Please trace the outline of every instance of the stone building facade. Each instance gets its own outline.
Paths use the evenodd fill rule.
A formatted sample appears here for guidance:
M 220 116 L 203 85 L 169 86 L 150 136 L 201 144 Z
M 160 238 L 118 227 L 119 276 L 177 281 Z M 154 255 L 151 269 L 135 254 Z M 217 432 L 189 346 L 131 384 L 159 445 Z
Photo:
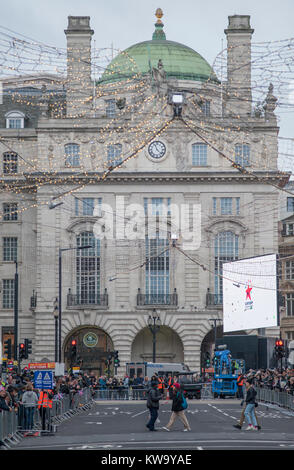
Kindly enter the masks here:
M 85 370 L 103 373 L 108 351 L 118 350 L 120 359 L 119 375 L 124 373 L 126 362 L 152 360 L 152 336 L 148 326 L 148 317 L 154 313 L 161 318 L 161 326 L 156 337 L 157 361 L 186 363 L 194 370 L 200 370 L 202 355 L 213 348 L 213 320 L 222 320 L 222 262 L 276 252 L 278 248 L 278 190 L 274 187 L 284 185 L 288 177 L 277 170 L 277 122 L 274 114 L 275 99 L 271 85 L 265 100 L 265 113 L 257 115 L 253 110 L 250 82 L 251 29 L 249 16 L 230 16 L 226 33 L 228 41 L 228 77 L 222 84 L 208 63 L 196 52 L 182 44 L 167 40 L 159 15 L 152 39 L 132 46 L 115 57 L 95 86 L 91 77 L 91 39 L 93 35 L 89 17 L 69 17 L 66 32 L 68 73 L 63 83 L 56 76 L 27 77 L 3 80 L 3 98 L 0 106 L 2 173 L 2 198 L 0 278 L 2 282 L 0 320 L 3 341 L 13 333 L 13 280 L 15 271 L 16 247 L 19 277 L 19 341 L 29 337 L 33 342 L 33 351 L 30 361 L 54 360 L 55 342 L 54 304 L 59 294 L 59 253 L 62 248 L 62 361 L 70 364 L 70 342 L 74 337 L 78 342 L 78 355 Z M 172 207 L 180 208 L 183 219 L 173 219 Z M 172 100 L 180 96 L 185 100 L 180 106 Z M 278 334 L 275 328 L 266 331 L 270 336 Z M 94 247 L 83 251 L 78 248 L 87 244 Z M 25 99 L 15 102 L 20 90 Z M 160 227 L 163 219 L 166 232 Z M 26 99 L 32 93 L 35 99 Z

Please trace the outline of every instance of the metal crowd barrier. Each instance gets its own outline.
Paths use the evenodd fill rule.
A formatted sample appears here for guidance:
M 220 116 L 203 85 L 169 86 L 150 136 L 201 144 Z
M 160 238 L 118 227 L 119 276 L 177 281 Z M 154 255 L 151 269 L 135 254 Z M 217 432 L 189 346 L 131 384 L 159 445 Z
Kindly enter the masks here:
M 147 398 L 147 390 L 149 390 L 145 388 L 141 388 L 129 387 L 131 388 L 123 387 L 118 387 L 116 388 L 101 388 L 96 390 L 95 393 L 94 398 L 100 400 L 143 400 Z
M 268 403 L 272 404 L 294 411 L 294 395 L 291 394 L 286 392 L 282 392 L 274 389 L 270 389 L 263 387 L 256 387 L 257 393 L 257 400 Z
M 89 388 L 85 388 L 79 391 L 65 395 L 55 395 L 52 401 L 52 408 L 46 408 L 35 406 L 26 407 L 22 404 L 20 404 L 17 412 L 13 411 L 10 412 L 2 410 L 0 413 L 0 445 L 9 448 L 11 444 L 15 444 L 19 442 L 25 433 L 51 433 L 56 431 L 56 425 L 69 418 L 81 411 L 88 409 L 92 406 L 93 402 L 92 390 Z
M 19 443 L 22 437 L 18 430 L 18 416 L 17 412 L 13 411 L 9 411 L 1 410 L 0 415 L 0 446 L 6 448 L 10 448 L 12 443 L 13 444 Z
M 132 386 L 128 388 L 127 387 L 107 388 L 102 388 L 95 390 L 94 399 L 99 400 L 144 400 L 147 398 L 147 394 L 148 388 L 137 388 Z M 212 389 L 212 383 L 201 383 L 202 387 L 201 392 L 201 399 L 209 399 L 213 398 Z

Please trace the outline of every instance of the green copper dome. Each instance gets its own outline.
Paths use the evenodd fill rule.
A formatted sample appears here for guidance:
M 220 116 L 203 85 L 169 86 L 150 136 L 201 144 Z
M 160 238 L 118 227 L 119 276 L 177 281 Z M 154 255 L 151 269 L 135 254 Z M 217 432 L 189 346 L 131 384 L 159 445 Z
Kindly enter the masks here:
M 210 80 L 214 82 L 219 82 L 212 68 L 203 57 L 191 48 L 176 42 L 166 40 L 163 25 L 160 21 L 155 24 L 155 30 L 152 40 L 146 41 L 133 45 L 122 52 L 115 57 L 106 69 L 99 81 L 101 83 L 107 83 L 135 78 L 139 78 L 141 74 L 145 74 L 150 73 L 153 67 L 157 68 L 159 59 L 161 59 L 167 78 L 171 78 L 204 82 Z

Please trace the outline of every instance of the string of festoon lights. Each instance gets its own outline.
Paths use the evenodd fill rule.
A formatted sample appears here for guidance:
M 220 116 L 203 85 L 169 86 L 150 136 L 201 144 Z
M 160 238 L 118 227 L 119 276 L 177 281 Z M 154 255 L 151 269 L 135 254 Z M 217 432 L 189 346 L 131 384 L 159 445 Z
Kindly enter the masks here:
M 97 137 L 91 141 L 92 144 L 96 143 L 99 144 L 104 138 L 110 146 L 117 144 L 117 139 L 121 140 L 125 133 L 129 136 L 136 136 L 136 139 L 133 140 L 135 149 L 140 147 L 150 141 L 145 137 L 151 135 L 154 130 L 154 126 L 152 124 L 155 113 L 151 113 L 149 117 L 150 121 L 145 120 L 146 118 L 145 113 L 138 103 L 137 106 L 131 103 L 122 111 L 122 115 L 116 117 L 111 120 L 111 125 L 109 121 L 104 128 L 100 130 L 99 138 Z M 206 121 L 203 121 L 201 128 L 202 132 L 207 134 L 210 139 L 210 143 L 214 131 L 230 132 L 231 136 L 237 135 L 240 138 L 241 127 L 235 127 L 227 125 L 222 127 L 213 123 L 208 126 Z M 109 84 L 102 87 L 96 86 L 97 92 L 96 97 L 102 97 L 109 96 L 109 90 L 112 90 L 116 100 L 121 94 L 120 85 L 122 89 L 127 82 L 123 81 L 115 84 Z M 121 126 L 116 126 L 119 119 L 133 109 L 139 122 L 135 128 L 134 125 L 134 121 L 127 126 L 124 124 Z M 129 88 L 129 92 L 134 91 L 135 95 L 140 87 L 141 85 L 143 90 L 148 90 L 148 84 L 145 78 L 138 83 L 138 75 L 135 75 L 135 84 L 133 80 L 128 81 Z M 49 181 L 52 182 L 52 176 L 58 176 L 58 167 L 54 168 L 50 168 L 51 175 L 48 178 L 42 175 L 42 177 L 38 177 L 34 174 L 34 181 L 36 181 L 38 186 L 45 184 Z M 69 167 L 68 172 L 72 171 L 73 175 L 67 175 L 67 182 L 69 178 L 76 182 L 77 175 L 89 176 L 89 170 L 76 173 L 76 169 L 70 169 Z M 105 162 L 104 157 L 100 156 L 100 160 L 103 161 L 103 166 L 107 176 L 109 173 L 109 167 L 108 162 Z M 36 163 L 37 171 L 46 171 L 46 167 L 40 169 L 40 163 L 36 157 L 30 160 Z M 19 188 L 19 192 L 25 188 L 29 189 L 33 186 L 32 183 L 28 183 Z M 84 152 L 83 157 L 90 160 L 92 163 L 91 153 Z M 164 99 L 162 99 L 162 104 L 157 97 L 156 102 L 159 108 L 164 105 Z M 127 162 L 130 158 L 124 158 L 126 154 L 123 154 L 121 159 L 123 163 Z M 152 101 L 152 97 L 146 97 L 146 101 L 149 105 Z M 268 165 L 266 161 L 262 162 L 262 168 L 266 169 Z M 100 165 L 98 163 L 90 170 L 98 170 Z M 98 103 L 98 110 L 103 109 L 104 105 Z M 249 133 L 244 132 L 243 140 L 245 141 Z M 120 168 L 121 167 L 118 163 L 112 169 Z M 209 81 L 203 85 L 208 88 L 210 84 Z M 81 182 L 80 188 L 85 187 L 85 183 Z M 234 116 L 234 123 L 236 117 L 241 122 L 241 117 Z M 38 58 L 42 56 L 37 48 Z M 245 167 L 240 166 L 235 168 L 239 170 Z M 211 146 L 218 143 L 215 139 Z M 255 156 L 256 161 L 260 166 L 260 161 L 257 162 L 258 158 Z M 219 150 L 216 145 L 215 147 L 219 154 L 220 154 Z M 21 60 L 21 55 L 16 56 Z M 65 78 L 62 83 L 66 84 Z M 76 124 L 77 129 L 80 124 Z M 253 171 L 251 171 L 251 176 L 253 176 Z M 141 113 L 141 117 L 137 115 Z M 21 142 L 19 138 L 17 142 Z M 145 118 L 140 120 L 143 116 Z M 255 58 L 255 64 L 257 61 Z M 22 141 L 24 144 L 25 140 Z M 15 60 L 15 55 L 13 57 Z

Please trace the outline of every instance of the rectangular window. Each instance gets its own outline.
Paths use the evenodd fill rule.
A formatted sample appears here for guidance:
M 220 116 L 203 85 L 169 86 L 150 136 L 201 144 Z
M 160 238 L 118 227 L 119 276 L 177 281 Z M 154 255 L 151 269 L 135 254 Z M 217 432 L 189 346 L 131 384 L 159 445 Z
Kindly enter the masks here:
M 237 144 L 239 145 L 235 145 L 235 162 L 241 166 L 249 166 L 250 164 L 250 146 L 247 144 Z
M 217 215 L 217 198 L 213 197 L 213 215 Z
M 171 202 L 171 198 L 163 198 L 159 197 L 161 198 L 153 198 L 147 199 L 149 198 L 144 198 L 144 209 L 145 215 L 148 215 L 148 206 L 150 203 L 151 207 L 151 215 L 154 216 L 159 215 L 163 215 L 166 213 L 167 215 L 171 215 L 171 211 L 170 206 Z
M 23 124 L 23 120 L 21 119 L 8 119 L 8 128 L 13 129 L 19 129 L 23 127 L 22 122 Z
M 15 237 L 3 237 L 3 261 L 17 261 L 17 238 Z
M 206 166 L 207 164 L 207 145 L 203 143 L 192 144 L 192 165 L 197 166 Z
M 101 210 L 102 198 L 95 198 L 87 197 L 85 198 L 75 198 L 75 216 L 93 216 L 96 206 L 99 206 Z
M 111 100 L 106 100 L 106 116 L 109 118 L 114 118 L 116 115 L 116 101 L 113 99 L 109 99 Z
M 203 100 L 202 104 L 201 105 L 201 110 L 203 114 L 205 117 L 209 117 L 210 115 L 210 101 L 208 100 Z
M 17 173 L 17 166 L 18 158 L 17 154 L 8 152 L 7 152 L 3 154 L 3 173 L 6 174 L 13 174 Z
M 3 286 L 2 293 L 3 291 L 2 298 L 2 305 L 4 309 L 13 309 L 14 307 L 14 280 L 12 279 L 3 279 Z
M 221 206 L 221 215 L 232 215 L 232 198 L 220 198 Z
M 221 215 L 240 215 L 240 198 L 238 197 L 234 198 L 230 197 L 222 197 L 218 198 L 214 197 L 212 199 L 212 215 L 220 216 Z
M 18 220 L 17 203 L 3 203 L 3 220 L 6 221 L 14 221 Z
M 238 196 L 236 199 L 236 215 L 240 215 L 240 199 Z
M 293 316 L 294 314 L 294 294 L 292 293 L 287 293 L 286 296 L 286 315 L 289 316 Z
M 290 212 L 294 212 L 294 197 L 287 197 L 287 211 Z
M 146 238 L 146 259 L 145 280 L 145 284 L 147 299 L 147 303 L 154 304 L 158 303 L 163 304 L 167 303 L 169 292 L 169 259 L 168 240 L 159 238 L 151 239 Z
M 122 152 L 122 145 L 120 144 L 112 144 L 114 145 L 109 145 L 107 148 L 107 162 L 112 165 L 114 164 L 118 164 L 122 162 L 121 154 Z
M 294 261 L 286 261 L 285 264 L 285 279 L 290 280 L 294 280 Z
M 286 235 L 291 236 L 293 236 L 294 234 L 294 224 L 292 223 L 288 223 L 290 224 L 286 224 Z

